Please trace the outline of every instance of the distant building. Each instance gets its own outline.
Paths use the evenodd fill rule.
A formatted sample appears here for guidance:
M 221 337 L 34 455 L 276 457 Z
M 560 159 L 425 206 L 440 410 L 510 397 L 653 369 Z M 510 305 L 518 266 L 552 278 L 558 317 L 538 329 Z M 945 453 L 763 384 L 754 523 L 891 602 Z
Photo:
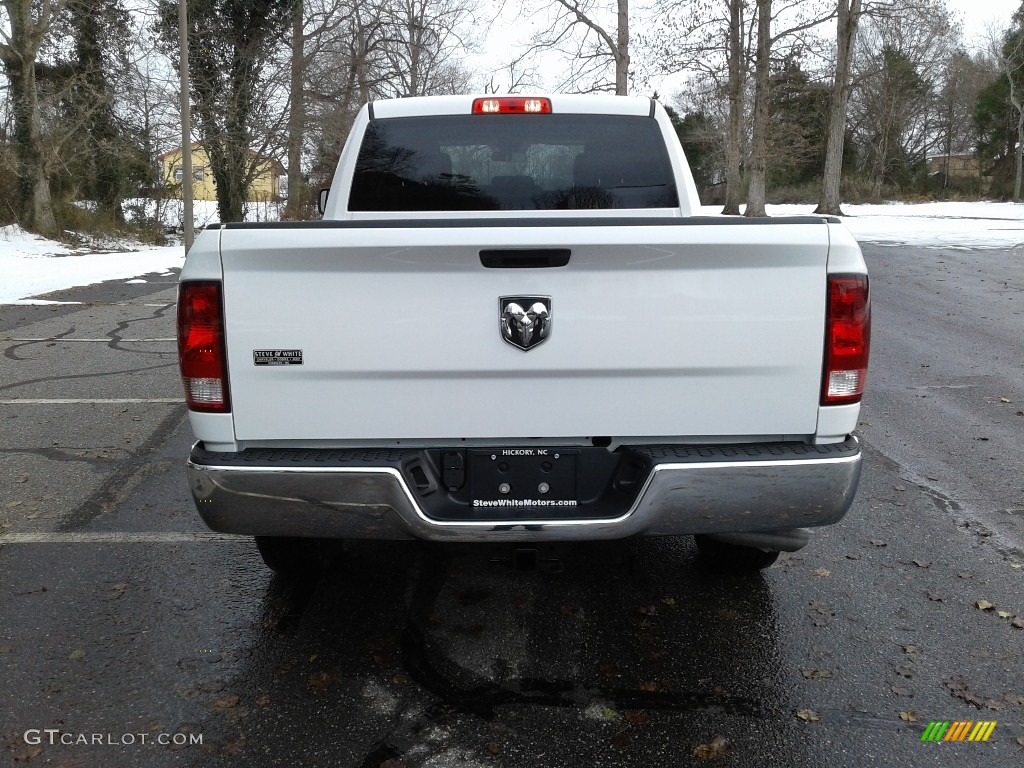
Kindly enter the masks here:
M 991 176 L 985 173 L 989 170 L 984 168 L 974 152 L 965 152 L 963 153 L 932 153 L 927 156 L 927 165 L 929 175 L 936 178 L 948 178 L 950 182 L 969 180 L 979 183 L 982 191 L 987 190 L 991 180 Z
M 280 162 L 269 158 L 260 158 L 259 170 L 248 191 L 247 201 L 254 202 L 277 200 L 282 197 L 282 182 L 286 175 L 286 170 Z M 217 197 L 215 182 L 207 153 L 199 143 L 193 143 L 192 148 L 193 184 L 193 196 L 195 200 L 216 201 Z M 176 148 L 159 155 L 162 170 L 163 185 L 170 187 L 180 187 L 183 173 L 181 148 Z M 252 157 L 259 157 L 253 152 Z

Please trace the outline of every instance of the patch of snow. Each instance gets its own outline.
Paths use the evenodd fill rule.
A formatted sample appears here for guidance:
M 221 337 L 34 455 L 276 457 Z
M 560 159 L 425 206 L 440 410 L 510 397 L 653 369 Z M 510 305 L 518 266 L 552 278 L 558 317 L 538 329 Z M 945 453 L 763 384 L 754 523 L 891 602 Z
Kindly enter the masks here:
M 916 204 L 898 203 L 863 205 L 844 204 L 842 221 L 858 241 L 890 246 L 909 245 L 963 249 L 996 249 L 1024 245 L 1024 204 L 983 201 L 961 202 L 957 201 Z M 771 216 L 812 215 L 815 205 L 766 205 L 766 212 Z M 718 215 L 720 206 L 702 206 L 702 214 Z
M 114 279 L 132 278 L 153 272 L 165 272 L 169 269 L 182 267 L 185 251 L 179 246 L 110 253 L 74 251 L 63 244 L 25 232 L 15 224 L 0 229 L 0 304 L 26 303 L 37 304 L 42 302 L 29 297 L 78 286 L 88 285 Z
M 146 284 L 147 282 L 146 280 L 142 279 L 133 279 L 131 280 L 125 281 L 125 284 Z
M 19 299 L 21 300 L 0 301 L 2 304 L 27 306 L 32 305 L 80 305 L 84 302 L 72 301 L 58 301 L 38 299 Z
M 72 253 L 71 249 L 62 244 L 25 231 L 17 224 L 0 227 L 0 254 L 15 254 L 27 257 L 42 257 L 60 255 L 66 255 Z

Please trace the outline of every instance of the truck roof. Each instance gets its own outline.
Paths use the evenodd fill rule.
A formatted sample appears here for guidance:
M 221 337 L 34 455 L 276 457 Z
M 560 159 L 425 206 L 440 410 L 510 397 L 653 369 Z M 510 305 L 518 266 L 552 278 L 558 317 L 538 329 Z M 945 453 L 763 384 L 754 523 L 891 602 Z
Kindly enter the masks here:
M 523 95 L 515 94 L 513 98 L 550 98 L 553 113 L 634 115 L 639 116 L 653 115 L 655 102 L 651 98 L 632 96 L 561 94 L 541 95 L 537 94 Z M 434 115 L 471 115 L 474 100 L 480 98 L 503 98 L 492 94 L 428 96 L 373 101 L 371 105 L 372 118 L 391 118 Z

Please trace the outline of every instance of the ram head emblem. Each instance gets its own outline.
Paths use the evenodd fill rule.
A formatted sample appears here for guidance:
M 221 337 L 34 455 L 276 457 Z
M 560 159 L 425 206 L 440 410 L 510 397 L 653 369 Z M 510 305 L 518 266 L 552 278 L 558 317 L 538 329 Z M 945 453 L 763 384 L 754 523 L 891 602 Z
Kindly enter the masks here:
M 552 314 L 550 297 L 536 296 L 506 296 L 499 299 L 501 337 L 508 343 L 524 351 L 531 349 L 546 340 L 550 332 Z

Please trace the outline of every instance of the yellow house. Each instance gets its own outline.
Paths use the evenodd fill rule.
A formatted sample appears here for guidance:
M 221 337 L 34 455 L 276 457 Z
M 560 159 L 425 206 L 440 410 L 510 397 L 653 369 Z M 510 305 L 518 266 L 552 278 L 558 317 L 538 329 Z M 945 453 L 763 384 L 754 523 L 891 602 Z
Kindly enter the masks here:
M 287 174 L 284 166 L 278 161 L 267 158 L 259 158 L 258 172 L 248 191 L 247 202 L 262 202 L 281 199 L 282 179 Z M 216 187 L 207 153 L 200 144 L 192 144 L 193 189 L 194 200 L 217 201 Z M 163 182 L 166 187 L 180 188 L 183 173 L 181 148 L 176 148 L 160 155 Z M 258 157 L 255 152 L 251 152 L 251 157 Z

